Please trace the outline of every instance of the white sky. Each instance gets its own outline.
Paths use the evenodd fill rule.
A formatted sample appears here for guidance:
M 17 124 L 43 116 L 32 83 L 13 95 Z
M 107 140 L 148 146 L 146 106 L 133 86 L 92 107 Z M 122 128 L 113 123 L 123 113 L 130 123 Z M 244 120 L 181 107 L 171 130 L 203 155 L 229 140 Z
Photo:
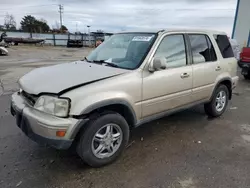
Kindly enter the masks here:
M 96 31 L 97 29 L 101 29 L 107 32 L 115 32 L 125 30 L 156 28 L 158 29 L 175 27 L 185 28 L 189 27 L 196 28 L 205 28 L 226 31 L 229 35 L 231 34 L 236 6 L 236 0 L 27 0 L 23 1 L 17 0 L 0 0 L 0 25 L 3 25 L 4 21 L 4 16 L 7 12 L 14 15 L 16 19 L 18 28 L 22 17 L 28 14 L 34 16 L 38 19 L 42 18 L 48 21 L 48 25 L 51 27 L 57 21 L 59 22 L 58 4 L 64 5 L 63 24 L 66 25 L 71 32 L 75 32 L 77 23 L 77 30 L 83 32 L 87 31 L 86 25 L 91 25 L 91 31 Z

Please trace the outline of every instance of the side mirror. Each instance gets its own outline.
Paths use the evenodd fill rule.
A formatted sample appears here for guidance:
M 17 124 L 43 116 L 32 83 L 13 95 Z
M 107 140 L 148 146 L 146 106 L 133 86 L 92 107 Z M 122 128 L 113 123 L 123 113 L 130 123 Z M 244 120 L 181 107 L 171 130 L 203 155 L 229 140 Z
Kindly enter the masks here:
M 166 69 L 166 59 L 163 57 L 154 57 L 152 61 L 150 63 L 149 67 L 149 71 L 152 72 L 157 71 L 162 69 Z

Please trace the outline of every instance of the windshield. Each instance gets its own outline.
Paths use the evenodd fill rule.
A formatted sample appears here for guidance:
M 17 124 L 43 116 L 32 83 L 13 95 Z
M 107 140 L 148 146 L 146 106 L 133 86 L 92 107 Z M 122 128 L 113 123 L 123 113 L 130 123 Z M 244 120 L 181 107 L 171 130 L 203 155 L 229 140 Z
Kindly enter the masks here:
M 106 41 L 99 46 L 87 56 L 88 61 L 93 62 L 101 61 L 102 62 L 106 62 L 110 63 L 115 64 L 116 67 L 120 68 L 129 69 L 133 69 L 138 68 L 141 64 L 156 38 L 156 34 L 148 33 L 128 33 L 124 34 L 117 34 L 112 36 Z

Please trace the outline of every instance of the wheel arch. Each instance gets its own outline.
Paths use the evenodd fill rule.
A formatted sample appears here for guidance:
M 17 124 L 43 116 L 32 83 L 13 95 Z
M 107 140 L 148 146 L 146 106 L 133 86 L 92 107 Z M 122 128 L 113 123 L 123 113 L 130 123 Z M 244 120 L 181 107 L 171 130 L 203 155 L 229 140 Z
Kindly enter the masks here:
M 102 113 L 105 111 L 109 111 L 116 112 L 123 116 L 127 122 L 130 127 L 132 127 L 136 124 L 137 120 L 136 114 L 132 106 L 126 100 L 118 99 L 111 99 L 109 100 L 101 101 L 91 105 L 82 111 L 80 116 L 90 116 L 94 114 L 98 114 L 97 115 Z
M 224 85 L 228 88 L 229 94 L 229 100 L 231 100 L 232 96 L 232 79 L 228 77 L 226 78 L 224 78 L 219 81 L 218 81 L 213 90 L 212 96 L 211 96 L 210 100 L 211 100 L 216 90 L 219 86 L 220 85 Z
M 124 117 L 130 128 L 132 128 L 136 126 L 137 120 L 135 112 L 131 105 L 126 101 L 124 100 L 120 100 L 118 99 L 116 100 L 112 99 L 114 100 L 110 100 L 99 102 L 98 102 L 90 106 L 81 112 L 81 114 L 76 116 L 72 116 L 75 118 L 80 119 L 78 124 L 76 128 L 72 134 L 71 138 L 74 139 L 74 143 L 77 143 L 82 132 L 87 128 L 88 124 L 88 122 L 92 119 L 94 119 L 106 113 L 110 113 L 112 112 L 117 113 Z

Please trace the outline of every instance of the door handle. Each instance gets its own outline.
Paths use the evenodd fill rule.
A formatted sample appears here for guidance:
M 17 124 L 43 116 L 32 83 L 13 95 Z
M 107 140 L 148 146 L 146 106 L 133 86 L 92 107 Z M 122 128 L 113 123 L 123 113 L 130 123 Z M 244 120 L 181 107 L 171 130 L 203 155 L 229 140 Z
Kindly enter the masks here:
M 188 73 L 182 73 L 180 77 L 182 78 L 186 78 L 190 76 L 189 75 Z
M 217 71 L 221 70 L 221 67 L 219 66 L 217 66 L 215 70 Z

